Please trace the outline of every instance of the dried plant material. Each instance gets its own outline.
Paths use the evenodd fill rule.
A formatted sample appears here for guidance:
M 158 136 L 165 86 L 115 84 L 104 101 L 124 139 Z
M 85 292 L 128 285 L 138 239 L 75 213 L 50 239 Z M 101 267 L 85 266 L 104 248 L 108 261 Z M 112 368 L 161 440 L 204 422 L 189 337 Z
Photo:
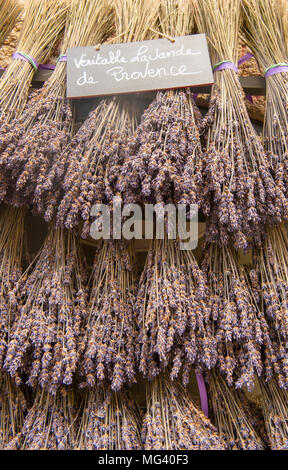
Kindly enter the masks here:
M 42 390 L 37 390 L 34 402 L 25 419 L 21 431 L 5 448 L 5 450 L 74 450 L 77 428 L 77 416 L 73 391 L 67 390 L 59 391 L 56 396 L 50 395 L 46 392 Z
M 42 248 L 26 274 L 27 278 L 21 290 L 22 301 L 18 307 L 18 312 L 11 333 L 5 363 L 6 370 L 20 383 L 20 375 L 24 370 L 29 378 L 27 383 L 31 386 L 38 384 L 42 387 L 46 387 L 50 393 L 55 393 L 62 384 L 71 385 L 78 361 L 80 337 L 82 330 L 82 324 L 87 315 L 86 306 L 86 270 L 83 264 L 83 257 L 79 248 L 79 243 L 74 234 L 63 229 L 55 230 L 51 228 Z
M 20 295 L 15 295 L 15 289 L 19 282 L 22 286 L 24 280 L 20 283 L 20 279 L 23 272 L 23 266 L 25 234 L 24 229 L 25 209 L 15 209 L 2 205 L 0 208 L 0 296 L 0 366 L 2 366 L 7 349 L 7 344 L 9 340 L 12 325 L 17 313 L 17 308 Z
M 208 387 L 213 417 L 213 421 L 220 435 L 226 443 L 229 450 L 264 450 L 265 446 L 263 442 L 260 434 L 257 428 L 254 424 L 253 410 L 248 401 L 245 395 L 242 391 L 236 391 L 233 387 L 229 387 L 226 382 L 215 369 L 209 375 L 209 383 Z
M 36 91 L 28 102 L 20 117 L 16 119 L 10 124 L 8 132 L 2 138 L 2 149 L 6 145 L 5 151 L 2 155 L 2 162 L 5 162 L 4 169 L 6 170 L 5 183 L 9 181 L 11 189 L 7 196 L 9 200 L 16 198 L 23 203 L 35 205 L 37 212 L 41 213 L 45 210 L 53 213 L 59 196 L 60 184 L 58 177 L 60 155 L 70 142 L 73 130 L 72 106 L 66 99 L 66 61 L 59 60 L 53 73 L 42 89 Z M 111 5 L 110 0 L 90 0 L 84 2 L 80 0 L 72 0 L 68 11 L 65 34 L 61 49 L 60 57 L 65 55 L 68 48 L 87 46 L 104 42 L 112 32 L 113 22 Z M 9 145 L 10 141 L 13 134 L 13 146 Z M 14 192 L 16 186 L 16 197 Z
M 277 354 L 277 361 L 280 367 L 273 370 L 268 369 L 266 379 L 271 379 L 274 373 L 280 387 L 288 389 L 288 359 L 287 355 L 288 351 L 288 243 L 287 230 L 283 224 L 278 227 L 267 228 L 267 235 L 263 243 L 263 247 L 254 251 L 253 262 L 253 266 L 249 274 L 250 282 L 255 298 L 266 317 L 270 327 L 270 335 L 273 342 L 275 351 Z
M 134 297 L 133 254 L 131 247 L 127 249 L 123 241 L 103 241 L 96 254 L 90 283 L 91 293 L 88 308 L 87 322 L 83 339 L 84 356 L 81 362 L 80 373 L 84 375 L 86 383 L 91 387 L 105 380 L 109 380 L 112 390 L 117 391 L 126 383 L 135 382 L 136 330 L 134 311 Z
M 171 91 L 158 93 L 156 98 L 143 115 L 136 133 L 131 140 L 128 152 L 117 183 L 117 189 L 126 203 L 142 202 L 151 203 L 200 204 L 202 173 L 202 156 L 199 129 L 198 128 L 202 120 L 200 113 L 193 100 L 192 95 L 189 90 Z M 192 34 L 194 23 L 192 2 L 184 0 L 160 0 L 159 29 L 162 34 L 169 37 L 183 36 Z
M 0 3 L 0 45 L 2 45 L 5 40 L 8 36 L 12 30 L 18 18 L 22 11 L 23 7 L 22 1 L 14 0 L 1 0 Z
M 181 250 L 178 241 L 164 239 L 166 240 L 154 240 L 147 256 L 146 264 L 139 283 L 136 304 L 136 311 L 141 351 L 140 362 L 140 370 L 150 381 L 162 370 L 171 366 L 171 378 L 175 378 L 182 371 L 184 384 L 188 384 L 190 368 L 193 364 L 211 369 L 216 364 L 217 358 L 216 344 L 212 328 L 211 310 L 208 304 L 206 279 L 191 251 Z
M 49 56 L 65 24 L 67 9 L 67 2 L 64 0 L 29 0 L 26 10 L 17 50 L 26 53 L 38 63 L 43 63 Z M 35 72 L 34 68 L 30 62 L 16 58 L 11 61 L 0 80 L 0 97 L 1 135 L 6 133 L 6 125 L 11 119 L 20 115 L 25 106 L 31 82 Z M 11 145 L 13 145 L 13 136 L 11 136 Z M 0 140 L 0 151 L 2 144 Z
M 124 150 L 130 135 L 135 131 L 137 119 L 136 115 L 135 104 L 131 99 L 124 97 L 117 97 L 103 100 L 91 114 L 74 137 L 64 153 L 59 164 L 67 161 L 68 165 L 63 182 L 64 196 L 59 206 L 57 217 L 57 225 L 71 229 L 83 221 L 82 235 L 85 239 L 89 235 L 91 223 L 90 211 L 93 205 L 112 201 L 114 194 L 114 181 L 118 176 L 120 164 L 125 154 Z M 50 219 L 50 213 L 46 212 L 45 218 Z M 115 167 L 112 175 L 111 166 Z M 108 166 L 110 170 L 108 179 Z
M 279 371 L 279 366 L 277 358 L 269 332 L 269 327 L 263 313 L 258 307 L 247 280 L 244 269 L 240 264 L 234 249 L 229 245 L 220 247 L 216 243 L 208 245 L 205 249 L 205 254 L 202 267 L 207 276 L 210 292 L 209 302 L 214 322 L 213 328 L 218 356 L 218 366 L 221 373 L 225 376 L 230 387 L 235 383 L 236 388 L 246 388 L 251 391 L 255 384 L 255 375 L 267 374 L 271 371 Z
M 14 382 L 10 379 L 9 375 L 1 373 L 0 376 L 0 450 L 2 450 L 8 445 L 11 440 L 15 438 L 22 428 L 24 419 L 24 412 L 26 409 L 26 401 L 23 392 L 20 388 L 15 386 Z
M 137 405 L 129 392 L 123 389 L 117 393 L 110 391 L 108 387 L 103 386 L 92 390 L 87 393 L 84 403 L 84 407 L 81 420 L 78 431 L 76 448 L 80 450 L 138 450 L 142 449 L 141 434 L 141 417 Z
M 0 49 L 0 64 L 3 69 L 9 66 L 11 59 L 12 56 L 16 49 L 16 46 L 18 42 L 19 36 L 20 35 L 23 23 L 24 15 L 22 14 L 18 19 L 15 26 L 12 31 L 4 42 Z
M 110 203 L 114 194 L 115 184 L 127 150 L 128 138 L 134 133 L 138 121 L 135 103 L 125 97 L 117 97 L 102 100 L 84 123 L 67 148 L 61 158 L 61 164 L 64 169 L 64 196 L 60 204 L 57 219 L 57 224 L 70 229 L 78 225 L 80 221 L 84 221 L 82 235 L 85 239 L 88 235 L 91 221 L 90 216 L 91 207 L 95 204 L 105 202 Z M 155 37 L 154 29 L 157 25 L 159 0 L 135 0 L 113 0 L 115 12 L 116 32 L 115 43 L 147 40 Z M 49 211 L 45 219 L 50 217 Z
M 266 108 L 263 135 L 264 146 L 267 151 L 274 177 L 278 187 L 287 195 L 288 175 L 288 32 L 288 5 L 286 0 L 244 0 L 244 8 L 245 14 L 244 31 L 247 42 L 264 74 L 267 69 L 273 65 L 286 63 L 287 67 L 286 72 L 277 73 L 266 78 Z
M 198 112 L 189 91 L 171 91 L 159 94 L 142 116 L 141 123 L 138 127 L 135 136 L 130 140 L 129 148 L 117 182 L 117 190 L 122 196 L 124 203 L 152 203 L 199 204 L 201 192 L 201 181 L 202 177 L 201 170 L 201 148 L 199 132 L 195 118 Z
M 271 381 L 267 383 L 261 382 L 260 384 L 263 401 L 263 410 L 266 428 L 269 439 L 271 450 L 288 450 L 288 392 L 279 387 L 275 381 Z
M 209 217 L 206 236 L 208 241 L 219 241 L 223 244 L 227 244 L 230 235 L 237 248 L 247 249 L 249 237 L 256 242 L 260 241 L 264 223 L 277 223 L 288 215 L 288 208 L 287 201 L 281 188 L 276 185 L 270 170 L 270 165 L 262 144 L 253 127 L 245 107 L 244 94 L 240 84 L 238 74 L 232 69 L 215 71 L 215 84 L 212 89 L 211 108 L 215 113 L 212 124 L 207 130 L 206 140 L 207 146 L 203 159 L 203 212 Z M 197 8 L 197 20 L 199 31 L 205 33 L 210 44 L 210 52 L 212 64 L 216 65 L 223 61 L 229 61 L 237 65 L 238 45 L 239 34 L 242 19 L 241 10 L 241 0 L 226 0 L 224 9 L 222 0 L 198 0 L 196 4 Z
M 216 430 L 204 413 L 196 408 L 187 391 L 178 382 L 172 382 L 166 375 L 159 376 L 152 382 L 147 382 L 146 389 L 147 411 L 143 421 L 142 438 L 145 450 L 224 450 L 226 446 L 224 440 L 218 435 Z

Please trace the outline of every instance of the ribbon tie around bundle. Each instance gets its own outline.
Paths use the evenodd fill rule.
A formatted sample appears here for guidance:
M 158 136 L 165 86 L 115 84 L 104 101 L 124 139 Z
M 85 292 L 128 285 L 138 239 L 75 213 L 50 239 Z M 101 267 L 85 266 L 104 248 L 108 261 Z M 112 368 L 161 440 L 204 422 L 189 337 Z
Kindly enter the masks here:
M 55 63 L 62 62 L 67 62 L 67 55 L 63 54 L 62 54 L 57 58 L 57 62 Z
M 23 60 L 30 63 L 34 69 L 35 72 L 37 72 L 39 67 L 39 65 L 35 59 L 34 59 L 28 54 L 24 52 L 20 51 L 13 52 L 12 59 L 18 59 Z
M 207 392 L 204 379 L 201 373 L 196 372 L 196 376 L 199 393 L 200 394 L 201 406 L 202 410 L 207 418 L 209 417 L 209 413 L 208 408 L 209 410 L 208 403 L 208 399 Z
M 278 63 L 280 64 L 276 64 L 272 65 L 265 69 L 264 74 L 264 75 L 266 79 L 275 74 L 288 72 L 288 63 Z
M 213 67 L 213 72 L 225 70 L 230 69 L 238 73 L 238 68 L 232 61 L 228 60 L 224 60 L 220 62 L 215 64 Z

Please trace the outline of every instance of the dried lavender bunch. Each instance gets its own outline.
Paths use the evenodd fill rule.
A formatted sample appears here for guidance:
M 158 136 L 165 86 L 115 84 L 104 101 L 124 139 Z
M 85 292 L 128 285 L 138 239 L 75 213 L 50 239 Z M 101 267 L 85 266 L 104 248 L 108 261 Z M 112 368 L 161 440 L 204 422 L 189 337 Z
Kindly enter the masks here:
M 4 367 L 17 381 L 21 380 L 19 374 L 25 371 L 28 377 L 28 383 L 31 387 L 38 384 L 42 387 L 46 387 L 49 392 L 54 394 L 62 384 L 70 385 L 77 365 L 80 352 L 80 337 L 82 324 L 87 315 L 86 306 L 86 272 L 78 241 L 73 233 L 62 229 L 56 230 L 51 227 L 43 246 L 36 258 L 25 275 L 26 279 L 21 291 L 22 301 L 18 308 L 18 312 L 11 333 Z
M 12 30 L 23 9 L 23 4 L 16 0 L 1 0 L 0 3 L 0 45 L 2 45 L 5 40 L 8 36 Z
M 2 373 L 0 375 L 0 450 L 2 450 L 8 445 L 11 440 L 15 438 L 22 428 L 24 419 L 24 413 L 26 409 L 26 401 L 23 392 L 20 387 L 16 387 L 14 382 L 11 379 L 8 374 Z
M 270 336 L 273 341 L 280 368 L 275 371 L 277 380 L 280 387 L 288 389 L 288 360 L 287 356 L 288 326 L 288 242 L 286 227 L 283 225 L 276 227 L 267 228 L 267 235 L 262 247 L 254 251 L 253 264 L 249 274 L 249 279 L 256 301 L 265 314 L 270 328 Z M 267 378 L 272 377 L 271 372 Z
M 255 56 L 259 65 L 264 72 L 270 67 L 275 64 L 288 63 L 288 6 L 286 0 L 247 0 L 243 1 L 245 14 L 244 32 L 247 43 Z M 287 196 L 288 178 L 288 71 L 275 74 L 266 78 L 266 109 L 264 126 L 263 131 L 263 139 L 264 147 L 268 154 L 274 177 L 277 185 Z
M 25 218 L 25 209 L 14 209 L 5 205 L 1 205 L 0 208 L 0 366 L 2 367 L 6 352 L 12 325 L 17 313 L 18 302 L 20 299 L 20 294 L 15 294 L 15 289 L 18 284 L 22 286 L 24 280 L 20 281 L 21 276 L 23 272 L 23 265 L 25 238 L 24 220 Z
M 176 378 L 182 369 L 183 382 L 188 384 L 190 368 L 192 364 L 210 369 L 217 363 L 216 341 L 213 335 L 211 309 L 208 303 L 206 279 L 191 251 L 185 251 L 180 249 L 179 243 L 166 237 L 164 240 L 154 240 L 148 254 L 145 267 L 141 277 L 138 289 L 136 304 L 136 311 L 141 351 L 140 362 L 140 370 L 150 381 L 162 370 L 171 365 L 171 378 Z
M 272 450 L 288 450 L 288 411 L 287 407 L 288 401 L 288 392 L 279 387 L 276 382 L 272 381 L 264 384 L 263 380 L 260 384 L 263 402 L 263 410 L 266 428 L 269 439 L 269 442 Z
M 218 356 L 218 366 L 221 373 L 226 376 L 226 380 L 231 387 L 235 381 L 236 388 L 242 388 L 247 387 L 250 392 L 253 388 L 255 383 L 255 375 L 261 376 L 262 372 L 268 375 L 274 371 L 279 371 L 279 366 L 277 358 L 269 332 L 269 327 L 263 313 L 258 307 L 246 278 L 244 269 L 240 264 L 237 255 L 232 246 L 221 246 L 214 243 L 205 247 L 205 251 L 202 269 L 206 273 L 211 294 L 209 302 L 214 322 L 213 328 Z M 236 379 L 233 374 L 237 374 Z
M 42 213 L 46 211 L 53 213 L 59 197 L 60 185 L 59 176 L 57 172 L 59 157 L 70 142 L 73 131 L 72 106 L 66 99 L 66 61 L 59 61 L 51 77 L 40 90 L 35 92 L 23 111 L 22 115 L 10 124 L 9 131 L 2 138 L 2 160 L 6 175 L 12 189 L 17 191 L 18 197 L 24 203 L 35 205 L 37 212 Z M 65 55 L 68 48 L 87 46 L 103 42 L 113 32 L 113 20 L 110 0 L 89 0 L 84 2 L 80 0 L 72 0 L 69 7 L 64 38 L 61 50 L 61 56 Z M 13 134 L 13 146 L 9 145 Z M 6 144 L 6 148 L 3 154 L 3 148 Z
M 55 397 L 42 390 L 37 389 L 34 402 L 25 419 L 21 431 L 5 448 L 5 450 L 72 450 L 75 448 L 77 423 L 77 413 L 75 407 L 74 393 L 70 390 L 60 390 Z
M 111 391 L 107 386 L 104 386 L 90 390 L 85 397 L 84 406 L 77 436 L 76 449 L 83 450 L 138 450 L 142 449 L 141 436 L 141 417 L 136 403 L 127 390 L 123 389 L 116 393 Z
M 131 140 L 125 161 L 118 180 L 117 187 L 125 202 L 164 203 L 170 202 L 188 204 L 199 204 L 200 200 L 202 177 L 202 155 L 199 131 L 198 127 L 202 119 L 189 90 L 177 91 L 171 91 L 158 93 L 156 98 L 144 113 L 137 131 Z M 192 34 L 194 27 L 194 10 L 192 2 L 184 0 L 161 0 L 159 14 L 159 30 L 163 35 L 172 37 Z
M 59 206 L 57 216 L 57 225 L 71 229 L 83 221 L 82 237 L 86 238 L 89 233 L 92 220 L 90 214 L 93 204 L 110 203 L 114 195 L 114 182 L 119 172 L 119 168 L 124 156 L 124 149 L 130 136 L 136 128 L 135 104 L 128 98 L 115 97 L 110 99 L 102 100 L 98 107 L 93 111 L 72 140 L 61 158 L 59 164 L 67 160 L 68 164 L 63 183 L 64 196 Z M 46 213 L 45 219 L 50 218 L 50 214 Z
M 17 50 L 26 53 L 38 63 L 45 63 L 61 33 L 65 25 L 67 10 L 67 2 L 64 0 L 30 0 L 25 11 L 25 15 L 19 41 L 17 45 Z M 0 130 L 1 137 L 7 133 L 9 134 L 9 123 L 14 118 L 21 115 L 26 103 L 31 83 L 35 70 L 29 61 L 24 61 L 18 58 L 13 58 L 0 80 Z M 13 136 L 10 135 L 11 142 L 10 145 L 13 145 Z M 2 145 L 2 139 L 0 142 L 0 150 Z
M 226 443 L 229 450 L 264 450 L 265 446 L 258 430 L 254 425 L 253 411 L 244 393 L 241 391 L 228 386 L 226 381 L 217 370 L 213 370 L 209 375 L 208 388 L 213 417 L 213 421 L 220 435 Z
M 161 375 L 152 382 L 147 382 L 146 389 L 147 411 L 143 421 L 142 438 L 145 450 L 224 450 L 226 447 L 224 440 L 218 435 L 216 430 L 209 420 L 203 413 L 196 408 L 188 392 L 179 383 L 172 381 L 165 375 Z
M 240 84 L 238 75 L 233 69 L 215 71 L 215 84 L 212 91 L 215 114 L 213 124 L 207 129 L 206 142 L 206 150 L 203 157 L 203 212 L 209 217 L 206 236 L 208 241 L 219 241 L 223 244 L 227 244 L 230 235 L 236 247 L 246 249 L 250 237 L 255 243 L 260 241 L 264 223 L 278 223 L 284 217 L 288 216 L 288 208 L 287 201 L 281 188 L 277 186 L 270 171 L 270 165 L 262 144 L 253 127 L 246 110 L 243 91 Z M 206 34 L 209 42 L 212 62 L 215 65 L 223 61 L 237 62 L 239 32 L 241 27 L 241 0 L 226 0 L 224 9 L 222 0 L 197 0 L 197 20 L 199 31 Z
M 93 204 L 106 202 L 110 203 L 115 192 L 115 186 L 119 171 L 127 151 L 127 142 L 135 130 L 138 121 L 135 104 L 125 97 L 116 97 L 102 100 L 81 127 L 74 137 L 59 161 L 60 169 L 54 169 L 59 173 L 64 173 L 63 184 L 64 195 L 59 208 L 57 219 L 58 226 L 64 226 L 70 229 L 78 225 L 79 221 L 84 221 L 82 235 L 85 239 L 89 233 L 90 223 L 90 212 Z M 128 42 L 145 40 L 154 38 L 156 34 L 154 30 L 158 17 L 159 0 L 148 0 L 144 2 L 140 0 L 113 0 L 115 14 L 116 32 L 115 42 Z M 49 220 L 50 216 L 49 210 L 45 217 Z
M 134 313 L 134 288 L 133 265 L 133 253 L 131 247 L 127 248 L 122 241 L 103 241 L 96 253 L 93 270 L 90 282 L 91 293 L 88 308 L 87 321 L 83 338 L 83 357 L 81 363 L 80 372 L 85 378 L 86 384 L 91 387 L 106 380 L 110 381 L 112 390 L 117 391 L 126 383 L 135 381 L 136 329 Z
M 130 142 L 128 152 L 117 182 L 117 188 L 125 203 L 167 203 L 172 202 L 176 204 L 200 204 L 202 177 L 202 166 L 200 136 L 195 116 L 197 112 L 191 93 L 187 91 L 170 91 L 163 93 L 158 93 L 156 98 L 142 116 L 141 123 Z

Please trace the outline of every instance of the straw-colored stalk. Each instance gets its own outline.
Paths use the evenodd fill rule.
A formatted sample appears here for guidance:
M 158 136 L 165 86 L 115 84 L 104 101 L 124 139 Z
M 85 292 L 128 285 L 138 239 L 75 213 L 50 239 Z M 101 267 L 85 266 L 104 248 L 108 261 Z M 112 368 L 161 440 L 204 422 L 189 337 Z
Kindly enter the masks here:
M 269 67 L 276 64 L 286 63 L 288 68 L 288 4 L 286 0 L 243 0 L 245 15 L 244 32 L 247 43 L 251 49 L 263 73 Z M 263 136 L 264 146 L 268 153 L 272 169 L 277 184 L 287 195 L 288 179 L 288 71 L 269 76 L 266 80 L 266 109 Z
M 5 162 L 4 168 L 6 172 L 5 179 L 12 188 L 12 198 L 15 197 L 23 203 L 35 205 L 39 213 L 43 212 L 44 207 L 52 212 L 59 196 L 60 183 L 56 181 L 61 164 L 60 156 L 70 141 L 73 131 L 72 106 L 66 99 L 66 61 L 59 61 L 52 75 L 40 91 L 36 91 L 28 102 L 21 116 L 15 119 L 7 129 L 6 137 L 2 133 L 2 158 Z M 77 0 L 72 0 L 68 12 L 64 37 L 61 49 L 61 55 L 65 55 L 68 48 L 94 45 L 105 41 L 111 34 L 113 30 L 113 24 L 112 9 L 110 0 L 89 0 L 85 1 Z M 13 133 L 13 147 L 9 146 L 11 139 Z M 16 186 L 16 196 L 14 193 Z
M 0 208 L 0 366 L 2 366 L 5 356 L 13 322 L 17 313 L 17 306 L 19 299 L 19 295 L 15 294 L 15 289 L 18 284 L 23 272 L 23 254 L 25 246 L 25 231 L 24 229 L 25 209 L 15 209 L 2 205 Z
M 260 385 L 263 402 L 263 411 L 265 423 L 270 445 L 272 450 L 288 450 L 288 392 L 279 387 L 276 382 L 272 381 L 268 383 L 261 382 Z
M 219 372 L 213 370 L 209 375 L 208 388 L 213 418 L 212 420 L 216 427 L 220 435 L 227 444 L 228 449 L 233 450 L 263 450 L 265 447 L 258 429 L 254 423 L 255 419 L 253 415 L 254 411 L 250 405 L 245 395 L 242 391 L 236 391 L 233 387 L 229 387 Z
M 12 30 L 17 20 L 23 9 L 23 5 L 22 1 L 14 0 L 1 0 L 0 3 L 0 45 L 2 45 L 5 40 L 8 36 Z
M 63 159 L 66 163 L 66 167 L 64 183 L 64 196 L 60 204 L 58 215 L 58 223 L 68 228 L 75 227 L 82 219 L 84 223 L 82 235 L 87 237 L 91 221 L 90 216 L 91 207 L 98 202 L 111 202 L 114 192 L 115 182 L 127 151 L 127 139 L 134 133 L 136 126 L 136 115 L 135 104 L 125 97 L 103 99 L 89 116 L 73 139 L 63 155 Z M 157 27 L 159 0 L 113 0 L 115 14 L 116 32 L 115 43 L 137 41 L 154 38 L 157 34 L 154 29 Z M 46 220 L 51 215 L 46 213 Z M 105 190 L 102 184 L 105 180 Z
M 1 372 L 0 377 L 0 450 L 2 450 L 8 445 L 11 440 L 15 438 L 22 428 L 24 419 L 24 413 L 26 409 L 26 402 L 25 397 L 21 388 L 16 386 L 9 376 L 8 374 Z
M 71 384 L 77 366 L 81 348 L 80 340 L 82 332 L 82 326 L 86 316 L 86 271 L 78 240 L 74 234 L 63 229 L 55 230 L 51 226 L 43 246 L 24 276 L 25 281 L 21 289 L 21 301 L 18 306 L 18 311 L 11 330 L 10 338 L 4 366 L 11 376 L 20 382 L 21 374 L 25 371 L 28 379 L 27 383 L 31 386 L 38 384 L 42 387 L 46 387 L 49 392 L 55 394 L 57 390 L 62 384 L 67 385 Z
M 203 212 L 209 217 L 207 225 L 207 239 L 227 244 L 230 236 L 237 248 L 247 248 L 249 237 L 257 243 L 261 239 L 264 223 L 278 223 L 282 218 L 288 216 L 288 204 L 283 192 L 276 184 L 270 171 L 270 164 L 261 142 L 249 118 L 244 99 L 244 93 L 241 87 L 238 75 L 234 70 L 228 69 L 214 72 L 215 83 L 212 90 L 211 107 L 214 111 L 214 118 L 209 120 L 210 124 L 207 130 L 206 139 L 206 149 L 203 159 Z M 223 0 L 196 0 L 196 18 L 200 32 L 206 33 L 210 48 L 212 66 L 224 61 L 230 61 L 236 66 L 237 62 L 239 37 L 242 21 L 241 0 L 226 0 L 223 8 Z
M 85 398 L 83 411 L 77 435 L 76 445 L 76 449 L 81 450 L 105 450 L 109 451 L 138 450 L 142 449 L 141 434 L 141 417 L 136 403 L 128 391 L 124 389 L 116 393 L 109 390 L 108 387 L 103 386 L 92 390 L 88 392 Z
M 152 382 L 146 383 L 146 393 L 147 411 L 143 421 L 142 438 L 145 450 L 225 450 L 225 442 L 218 434 L 216 430 L 204 413 L 196 408 L 187 390 L 175 381 L 171 381 L 166 375 L 161 375 Z
M 30 0 L 25 11 L 25 16 L 21 32 L 19 41 L 17 45 L 17 50 L 27 54 L 39 63 L 44 63 L 49 56 L 64 27 L 66 18 L 67 8 L 67 0 Z M 23 110 L 26 103 L 30 85 L 35 72 L 33 67 L 30 62 L 17 59 L 12 59 L 11 63 L 5 71 L 0 80 L 0 112 L 2 123 L 5 130 L 5 122 L 9 122 L 12 118 L 20 115 Z
M 106 380 L 110 382 L 112 390 L 119 391 L 124 384 L 135 381 L 136 359 L 136 329 L 134 313 L 134 277 L 133 273 L 134 257 L 132 247 L 127 248 L 125 243 L 120 241 L 105 241 L 100 246 L 96 253 L 90 284 L 91 292 L 90 301 L 88 307 L 88 315 L 83 340 L 84 356 L 81 362 L 80 373 L 84 375 L 87 384 L 91 387 Z
M 56 396 L 49 395 L 45 391 L 37 389 L 33 405 L 29 410 L 23 424 L 21 430 L 15 438 L 11 440 L 9 444 L 5 446 L 5 450 L 71 450 L 75 449 L 78 414 L 73 390 L 62 390 L 58 392 Z

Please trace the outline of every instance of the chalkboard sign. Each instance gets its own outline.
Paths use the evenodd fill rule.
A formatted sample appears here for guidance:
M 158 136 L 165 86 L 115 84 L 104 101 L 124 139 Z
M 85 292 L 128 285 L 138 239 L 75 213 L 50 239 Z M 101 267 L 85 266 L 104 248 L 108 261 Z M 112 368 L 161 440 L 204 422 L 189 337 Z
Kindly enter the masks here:
M 213 83 L 213 76 L 205 34 L 176 37 L 175 42 L 165 39 L 102 46 L 99 51 L 94 47 L 81 47 L 67 50 L 67 98 L 75 98 L 106 95 L 150 91 L 175 88 L 189 87 Z

